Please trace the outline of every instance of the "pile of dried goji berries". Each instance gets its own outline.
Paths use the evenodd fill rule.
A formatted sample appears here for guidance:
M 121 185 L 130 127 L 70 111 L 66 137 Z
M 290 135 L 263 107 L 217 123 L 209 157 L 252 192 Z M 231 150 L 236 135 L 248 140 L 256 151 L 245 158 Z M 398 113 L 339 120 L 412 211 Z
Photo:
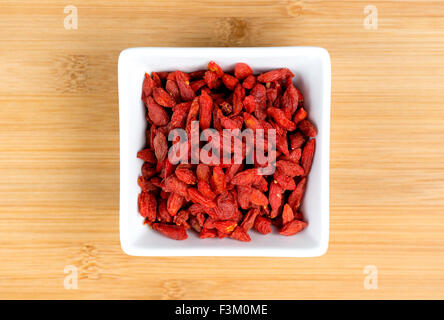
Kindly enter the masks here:
M 187 238 L 187 229 L 193 229 L 201 238 L 228 237 L 242 241 L 250 241 L 249 230 L 253 228 L 258 232 L 264 234 L 272 232 L 272 225 L 277 227 L 281 235 L 289 236 L 297 233 L 307 226 L 299 209 L 304 194 L 307 176 L 310 170 L 314 154 L 316 130 L 314 126 L 307 118 L 307 113 L 303 106 L 303 95 L 292 83 L 293 73 L 285 68 L 254 75 L 252 69 L 245 63 L 236 64 L 233 74 L 226 73 L 212 60 L 208 65 L 208 69 L 189 73 L 179 71 L 169 72 L 153 72 L 145 75 L 142 90 L 142 99 L 147 108 L 147 146 L 136 155 L 144 161 L 138 183 L 142 190 L 138 199 L 139 212 L 152 228 L 173 239 L 181 240 Z M 174 165 L 169 161 L 168 150 L 175 142 L 168 141 L 167 136 L 174 128 L 184 128 L 189 135 L 191 128 L 191 122 L 199 120 L 200 131 L 211 128 L 220 132 L 224 129 L 263 129 L 266 137 L 269 130 L 275 130 L 276 134 L 276 171 L 271 175 L 260 175 L 257 170 L 265 165 L 257 163 L 187 164 L 181 163 Z

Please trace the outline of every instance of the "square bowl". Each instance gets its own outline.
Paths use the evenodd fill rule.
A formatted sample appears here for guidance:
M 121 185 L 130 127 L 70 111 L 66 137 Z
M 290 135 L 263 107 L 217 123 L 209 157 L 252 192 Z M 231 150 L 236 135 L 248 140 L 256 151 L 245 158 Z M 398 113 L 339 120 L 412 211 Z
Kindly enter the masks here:
M 118 63 L 119 112 L 120 120 L 120 239 L 122 248 L 125 253 L 136 256 L 265 256 L 288 257 L 308 257 L 319 256 L 325 253 L 328 247 L 329 229 L 329 158 L 331 67 L 329 54 L 325 49 L 316 47 L 274 47 L 240 48 L 168 48 L 152 47 L 150 48 L 130 48 L 121 52 Z M 230 239 L 201 239 L 194 233 L 188 231 L 189 239 L 182 241 L 171 240 L 143 224 L 143 219 L 138 212 L 137 198 L 140 191 L 137 181 L 143 161 L 136 157 L 137 152 L 144 147 L 147 124 L 145 118 L 145 107 L 140 97 L 145 72 L 181 70 L 187 72 L 205 69 L 210 60 L 216 61 L 224 70 L 233 70 L 236 62 L 248 63 L 256 73 L 278 68 L 287 67 L 295 74 L 294 82 L 304 95 L 304 105 L 308 111 L 309 117 L 318 129 L 316 140 L 316 148 L 312 166 L 307 182 L 306 191 L 301 209 L 308 224 L 307 228 L 294 236 L 286 237 L 275 232 L 265 236 L 250 231 L 251 242 L 241 242 Z

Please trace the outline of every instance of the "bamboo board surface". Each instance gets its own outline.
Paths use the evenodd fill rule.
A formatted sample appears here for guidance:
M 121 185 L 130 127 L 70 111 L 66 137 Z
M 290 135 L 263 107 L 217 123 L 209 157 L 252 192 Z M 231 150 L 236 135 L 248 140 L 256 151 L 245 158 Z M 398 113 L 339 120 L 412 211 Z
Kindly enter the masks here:
M 1 1 L 0 10 L 0 298 L 60 299 L 64 298 L 181 299 L 239 299 L 444 298 L 444 1 L 270 1 L 96 1 L 76 0 L 71 3 L 43 1 Z M 139 46 L 284 46 L 288 45 L 320 46 L 329 50 L 332 61 L 331 180 L 331 235 L 328 253 L 320 258 L 147 258 L 126 256 L 120 248 L 118 226 L 119 192 L 119 151 L 117 61 L 121 49 Z M 64 26 L 64 7 L 71 4 L 78 8 L 78 29 L 68 30 Z M 64 289 L 65 266 L 78 267 L 78 289 Z M 369 265 L 377 268 L 378 289 L 366 289 L 364 269 Z M 378 29 L 368 29 L 364 8 L 372 4 L 378 13 Z

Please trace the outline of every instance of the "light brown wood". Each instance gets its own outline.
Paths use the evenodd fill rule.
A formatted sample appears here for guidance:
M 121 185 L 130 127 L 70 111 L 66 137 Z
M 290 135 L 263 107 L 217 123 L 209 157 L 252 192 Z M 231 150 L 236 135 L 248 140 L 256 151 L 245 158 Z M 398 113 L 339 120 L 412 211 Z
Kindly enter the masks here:
M 1 1 L 0 15 L 0 298 L 36 298 L 211 299 L 423 298 L 444 299 L 444 1 L 270 1 L 76 1 L 79 20 L 78 30 L 64 30 L 66 1 Z M 325 47 L 332 55 L 331 173 L 331 235 L 329 253 L 319 258 L 290 259 L 262 258 L 141 258 L 125 256 L 120 247 L 118 231 L 119 155 L 117 60 L 120 50 L 136 46 L 270 46 L 309 45 Z M 72 264 L 79 269 L 78 290 L 64 289 L 64 267 Z M 369 264 L 378 268 L 378 290 L 365 290 L 363 270 Z M 378 30 L 367 30 L 364 26 L 364 8 L 371 3 L 378 9 Z

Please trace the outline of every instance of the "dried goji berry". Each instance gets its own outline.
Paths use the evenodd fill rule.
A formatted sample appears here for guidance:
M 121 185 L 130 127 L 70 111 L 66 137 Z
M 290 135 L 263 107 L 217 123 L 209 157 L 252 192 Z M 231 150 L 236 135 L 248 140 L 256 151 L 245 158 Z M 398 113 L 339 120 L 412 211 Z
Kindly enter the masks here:
M 231 238 L 240 241 L 247 242 L 251 241 L 251 239 L 247 232 L 242 228 L 238 226 L 230 235 Z
M 208 229 L 204 227 L 203 227 L 200 233 L 200 238 L 202 239 L 209 238 L 213 238 L 217 237 L 217 230 L 215 229 Z
M 292 220 L 283 226 L 280 232 L 281 235 L 290 236 L 295 234 L 301 231 L 307 227 L 307 223 L 303 221 L 297 220 Z
M 173 98 L 176 103 L 180 101 L 181 98 L 179 89 L 176 82 L 173 80 L 167 80 L 166 82 L 165 89 Z
M 293 84 L 290 84 L 287 88 L 282 97 L 281 102 L 283 108 L 289 111 L 291 115 L 295 112 L 298 106 L 299 97 L 297 89 L 295 88 Z
M 153 90 L 156 86 L 153 80 L 149 74 L 145 72 L 145 76 L 142 87 L 142 100 L 145 101 L 146 99 L 147 98 L 152 95 L 152 92 Z
M 267 113 L 282 127 L 290 131 L 294 131 L 296 128 L 296 126 L 294 122 L 287 118 L 282 110 L 277 108 L 271 107 L 267 109 Z
M 196 168 L 196 174 L 198 178 L 198 179 L 203 180 L 207 182 L 209 182 L 210 176 L 211 175 L 210 168 L 208 165 L 204 164 L 198 164 Z
M 177 225 L 183 225 L 188 229 L 187 225 L 187 221 L 189 218 L 189 211 L 187 210 L 181 210 L 180 212 L 173 217 L 173 222 Z
M 199 233 L 201 232 L 201 226 L 200 226 L 198 221 L 196 217 L 194 216 L 193 216 L 189 218 L 189 223 L 192 229 Z
M 306 179 L 305 177 L 300 180 L 295 189 L 289 196 L 288 199 L 288 203 L 292 209 L 293 211 L 297 211 L 300 205 L 305 191 L 306 183 Z
M 182 207 L 184 203 L 184 197 L 183 197 L 176 193 L 172 192 L 169 196 L 167 202 L 167 208 L 168 212 L 171 216 L 175 216 L 177 213 Z
M 305 142 L 305 138 L 300 132 L 296 132 L 296 133 L 289 136 L 290 140 L 290 145 L 292 150 L 293 149 L 300 148 Z
M 176 103 L 174 98 L 162 88 L 157 88 L 157 87 L 153 89 L 153 96 L 155 101 L 160 105 L 166 107 L 173 107 Z
M 230 90 L 234 90 L 234 89 L 239 82 L 235 77 L 228 74 L 223 74 L 222 78 L 221 78 L 225 86 L 226 87 Z
M 254 222 L 254 229 L 263 234 L 267 234 L 272 232 L 271 225 L 271 221 L 269 218 L 261 216 L 257 216 Z
M 301 164 L 304 171 L 304 174 L 307 175 L 310 171 L 313 159 L 315 147 L 315 143 L 317 141 L 314 139 L 310 139 L 306 144 L 303 149 L 301 157 Z
M 214 167 L 213 169 L 213 173 L 211 179 L 211 184 L 214 188 L 216 193 L 219 194 L 224 193 L 226 190 L 226 180 L 225 175 L 221 167 Z
M 231 221 L 227 220 L 225 221 L 215 221 L 214 223 L 214 227 L 218 230 L 225 233 L 231 233 L 237 227 L 237 223 L 235 221 Z
M 233 114 L 239 114 L 242 110 L 243 106 L 243 102 L 245 95 L 245 89 L 239 84 L 237 84 L 234 90 L 232 100 L 233 98 Z
M 175 171 L 175 173 L 178 179 L 186 183 L 187 184 L 196 184 L 197 182 L 197 178 L 195 174 L 191 169 L 185 168 L 177 168 Z
M 274 183 L 274 182 L 270 184 L 269 197 L 269 201 L 271 208 L 277 210 L 281 206 L 282 202 L 283 189 L 282 188 L 278 183 Z
M 173 113 L 171 117 L 171 127 L 172 129 L 177 128 L 182 128 L 185 126 L 185 122 L 187 118 L 191 106 L 191 102 L 186 102 L 184 103 L 180 103 L 176 105 L 173 109 Z
M 293 122 L 297 124 L 299 122 L 303 120 L 307 117 L 307 113 L 304 108 L 303 109 L 302 107 L 298 109 L 294 115 L 293 120 Z
M 268 205 L 268 200 L 264 193 L 263 193 L 259 190 L 255 188 L 253 188 L 251 189 L 250 198 L 250 202 L 253 204 L 263 207 Z
M 147 218 L 150 222 L 155 221 L 157 212 L 157 202 L 155 197 L 153 193 L 147 192 L 143 192 L 143 191 L 139 194 L 138 201 L 139 211 L 142 217 Z
M 217 85 L 218 77 L 216 73 L 211 71 L 206 71 L 205 73 L 204 80 L 209 89 L 213 89 Z
M 153 168 L 150 163 L 147 163 L 147 162 L 142 165 L 142 176 L 146 179 L 148 179 L 154 176 L 157 172 L 156 168 Z
M 168 147 L 165 135 L 163 133 L 159 132 L 158 132 L 154 138 L 153 142 L 153 146 L 156 158 L 157 158 L 158 162 L 162 162 L 166 157 L 168 153 Z
M 224 73 L 222 69 L 216 62 L 212 61 L 211 60 L 208 64 L 208 70 L 209 70 L 215 73 L 218 77 L 222 77 Z
M 264 83 L 271 82 L 279 80 L 283 78 L 287 75 L 287 71 L 284 69 L 277 69 L 279 70 L 274 70 L 266 72 L 261 74 L 257 77 L 257 81 Z
M 290 161 L 284 160 L 278 160 L 276 163 L 276 168 L 288 176 L 292 177 L 304 175 L 304 169 L 298 164 Z
M 216 207 L 216 203 L 213 201 L 203 196 L 197 189 L 193 188 L 189 188 L 188 191 L 189 196 L 192 202 L 197 203 L 199 203 L 207 207 L 212 208 Z
M 296 183 L 295 185 L 294 179 L 282 173 L 278 170 L 276 170 L 273 177 L 274 177 L 274 180 L 280 185 L 282 189 L 287 190 L 294 190 L 296 187 Z
M 167 209 L 167 203 L 164 199 L 160 199 L 158 202 L 158 205 L 157 218 L 159 221 L 168 223 L 172 221 L 172 218 Z
M 298 125 L 299 130 L 306 136 L 309 137 L 315 137 L 317 134 L 317 132 L 314 126 L 309 120 L 306 119 L 299 122 Z
M 264 120 L 266 117 L 265 109 L 266 107 L 266 91 L 265 87 L 261 84 L 256 84 L 252 89 L 249 94 L 255 98 L 256 106 L 256 108 L 254 112 L 255 116 L 260 120 Z
M 163 183 L 163 187 L 164 191 L 169 192 L 174 192 L 186 198 L 188 197 L 188 186 L 184 182 L 180 180 L 174 175 L 171 175 L 165 179 Z
M 138 184 L 142 190 L 143 191 L 148 192 L 157 190 L 157 187 L 154 185 L 147 179 L 142 176 L 139 176 L 138 180 Z
M 146 105 L 148 110 L 148 116 L 151 121 L 156 125 L 158 126 L 162 126 L 167 125 L 170 119 L 168 114 L 163 107 L 156 103 L 152 97 L 150 97 L 152 96 L 148 97 L 146 101 Z
M 287 204 L 285 204 L 283 208 L 282 217 L 282 222 L 284 225 L 289 222 L 293 220 L 294 218 L 294 216 L 292 208 Z
M 152 226 L 154 230 L 155 230 L 174 240 L 184 240 L 188 238 L 188 236 L 186 230 L 183 226 L 172 225 L 161 223 L 154 223 Z
M 201 194 L 209 199 L 214 200 L 217 196 L 217 194 L 213 192 L 210 186 L 207 181 L 203 180 L 199 180 L 197 187 L 198 187 L 198 190 Z
M 242 86 L 246 89 L 250 90 L 251 89 L 255 86 L 256 82 L 256 77 L 252 75 L 250 75 L 242 82 Z
M 210 97 L 204 90 L 199 98 L 199 104 L 200 108 L 199 115 L 199 122 L 201 130 L 204 130 L 209 128 L 211 124 L 211 120 L 213 105 L 213 101 L 211 97 Z
M 295 163 L 299 163 L 299 161 L 301 157 L 301 152 L 302 152 L 300 148 L 299 148 L 292 150 L 288 156 L 282 157 L 281 156 L 280 160 L 287 160 Z
M 248 209 L 250 206 L 250 198 L 251 186 L 247 185 L 243 186 L 238 185 L 240 186 L 237 186 L 238 194 L 238 202 L 241 208 L 244 209 Z
M 260 210 L 256 208 L 253 208 L 249 210 L 245 216 L 240 226 L 246 231 L 248 232 L 253 226 L 256 218 L 260 213 Z
M 197 80 L 190 83 L 190 85 L 194 92 L 198 91 L 201 88 L 206 85 L 206 84 L 205 80 L 201 79 L 199 80 Z
M 161 80 L 157 72 L 152 72 L 151 75 L 152 78 L 156 86 L 156 87 L 160 87 L 161 85 Z
M 151 164 L 156 164 L 157 160 L 155 156 L 155 154 L 153 150 L 149 149 L 143 149 L 137 153 L 137 157 Z
M 233 197 L 232 193 L 226 192 L 224 193 L 219 195 L 216 200 L 217 204 L 217 208 L 214 208 L 213 213 L 214 217 L 218 220 L 233 220 L 236 218 L 237 214 L 237 206 L 236 202 Z
M 256 109 L 256 104 L 255 99 L 253 96 L 249 95 L 250 96 L 245 97 L 243 101 L 243 106 L 246 112 L 251 113 L 253 113 Z
M 241 172 L 240 172 L 233 177 L 230 182 L 235 185 L 239 185 L 243 186 L 252 184 L 256 181 L 258 174 L 256 167 L 251 169 L 248 169 Z
M 183 100 L 188 101 L 193 100 L 195 96 L 195 94 L 190 85 L 188 77 L 186 77 L 184 73 L 180 71 L 176 71 L 176 81 L 179 88 L 180 94 Z
M 253 74 L 253 71 L 250 66 L 245 63 L 237 63 L 235 66 L 234 73 L 236 78 L 240 80 L 244 79 L 249 76 Z

